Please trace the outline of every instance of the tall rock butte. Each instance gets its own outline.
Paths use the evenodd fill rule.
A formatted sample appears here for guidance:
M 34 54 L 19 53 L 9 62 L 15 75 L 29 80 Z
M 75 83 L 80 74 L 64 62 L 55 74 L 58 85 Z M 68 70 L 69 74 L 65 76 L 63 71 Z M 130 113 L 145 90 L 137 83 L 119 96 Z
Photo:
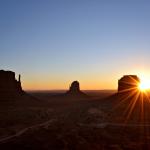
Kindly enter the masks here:
M 80 86 L 78 81 L 73 81 L 69 89 L 69 91 L 75 93 L 80 92 Z
M 21 94 L 23 91 L 21 85 L 21 77 L 20 74 L 18 80 L 15 79 L 15 73 L 11 71 L 8 71 L 0 70 L 0 96 L 5 96 L 12 95 Z
M 89 97 L 87 95 L 80 90 L 80 85 L 78 81 L 73 81 L 70 86 L 69 88 L 69 92 L 68 90 L 66 94 L 70 96 L 79 97 Z
M 118 81 L 118 92 L 129 92 L 133 90 L 137 90 L 138 86 L 140 82 L 140 80 L 137 75 L 125 75 L 120 79 Z

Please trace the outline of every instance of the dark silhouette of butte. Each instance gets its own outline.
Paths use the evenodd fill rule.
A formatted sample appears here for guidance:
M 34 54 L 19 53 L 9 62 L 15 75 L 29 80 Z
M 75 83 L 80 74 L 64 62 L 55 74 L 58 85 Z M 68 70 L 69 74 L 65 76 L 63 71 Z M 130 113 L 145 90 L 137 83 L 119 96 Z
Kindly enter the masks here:
M 70 86 L 69 88 L 69 92 L 68 90 L 66 94 L 68 96 L 83 97 L 89 97 L 87 95 L 80 90 L 80 85 L 78 81 L 73 81 Z
M 72 81 L 71 87 L 70 85 L 69 91 L 73 93 L 78 93 L 80 90 L 79 82 L 78 81 L 74 81 L 73 83 Z
M 0 70 L 0 96 L 3 97 L 8 97 L 14 95 L 22 94 L 23 92 L 21 85 L 21 77 L 19 74 L 18 82 L 15 78 L 15 73 L 11 71 L 8 71 Z
M 150 94 L 146 92 L 146 94 L 140 91 L 138 85 L 139 87 L 140 80 L 138 76 L 136 75 L 125 75 L 120 79 L 118 81 L 118 92 L 105 99 L 106 104 L 110 104 L 106 106 L 110 109 L 111 109 L 110 119 L 113 119 L 113 121 L 129 123 L 139 123 L 143 124 L 148 123 L 150 122 L 150 116 L 149 118 L 150 110 L 149 100 L 150 98 Z
M 138 86 L 140 82 L 140 80 L 138 76 L 136 75 L 125 75 L 120 79 L 118 81 L 118 93 L 123 92 L 129 92 L 133 90 L 137 90 Z
M 140 94 L 139 91 L 138 87 L 140 82 L 140 80 L 138 76 L 136 75 L 125 75 L 119 79 L 118 82 L 118 92 L 114 94 L 107 98 L 109 101 L 110 99 L 110 103 L 115 106 L 116 105 L 120 103 L 121 101 L 121 103 L 126 102 L 127 104 L 125 105 L 127 105 L 133 101 L 135 100 L 133 99 L 140 99 L 140 97 L 137 98 L 137 95 Z M 120 104 L 119 106 L 121 106 Z

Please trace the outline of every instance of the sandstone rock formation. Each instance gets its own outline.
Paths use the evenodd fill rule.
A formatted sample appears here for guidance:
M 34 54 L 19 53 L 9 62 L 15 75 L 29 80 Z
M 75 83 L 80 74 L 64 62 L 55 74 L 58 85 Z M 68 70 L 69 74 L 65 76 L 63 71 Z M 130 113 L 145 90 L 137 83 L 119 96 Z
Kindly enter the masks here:
M 21 94 L 23 91 L 22 92 L 21 81 L 21 77 L 19 74 L 19 77 L 18 82 L 15 78 L 15 73 L 11 71 L 8 71 L 0 70 L 0 96 L 4 96 L 17 94 Z
M 79 97 L 87 97 L 87 95 L 81 91 L 80 90 L 80 85 L 78 81 L 73 81 L 70 86 L 69 88 L 69 92 L 68 90 L 66 94 L 70 96 Z
M 135 75 L 125 75 L 119 80 L 118 81 L 118 92 L 128 92 L 134 90 L 136 90 L 137 89 L 140 82 L 140 79 Z
M 73 81 L 70 87 L 69 91 L 75 93 L 80 91 L 80 86 L 78 81 Z

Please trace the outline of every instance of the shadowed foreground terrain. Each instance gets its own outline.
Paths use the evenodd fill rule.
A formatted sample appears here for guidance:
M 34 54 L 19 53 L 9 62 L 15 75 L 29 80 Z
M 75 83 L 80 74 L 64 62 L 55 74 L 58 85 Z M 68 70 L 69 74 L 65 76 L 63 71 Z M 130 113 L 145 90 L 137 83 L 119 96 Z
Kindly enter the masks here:
M 41 150 L 50 150 L 48 149 L 57 150 L 65 149 L 72 150 L 78 149 L 80 150 L 85 149 L 89 150 L 112 149 L 141 149 L 145 150 L 150 148 L 149 144 L 150 140 L 150 122 L 149 117 L 145 116 L 145 121 L 142 122 L 141 115 L 141 110 L 140 99 L 136 101 L 136 105 L 127 120 L 128 112 L 126 110 L 129 105 L 134 99 L 136 95 L 132 94 L 130 97 L 128 92 L 123 95 L 112 93 L 116 91 L 86 91 L 86 96 L 72 96 L 59 91 L 54 92 L 41 92 L 31 92 L 19 97 L 15 97 L 13 101 L 11 100 L 1 103 L 0 132 L 0 149 L 8 149 L 25 150 L 30 149 Z M 144 101 L 145 114 L 150 114 L 150 108 L 147 95 Z

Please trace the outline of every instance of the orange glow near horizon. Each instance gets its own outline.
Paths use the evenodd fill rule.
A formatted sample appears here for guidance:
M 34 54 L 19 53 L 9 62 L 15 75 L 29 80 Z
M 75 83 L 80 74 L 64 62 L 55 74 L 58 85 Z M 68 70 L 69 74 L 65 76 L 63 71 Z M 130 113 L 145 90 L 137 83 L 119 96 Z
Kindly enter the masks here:
M 37 83 L 30 82 L 22 84 L 23 89 L 28 90 L 68 90 L 70 85 L 73 81 L 69 82 L 65 82 L 67 83 L 61 82 L 58 83 L 48 82 L 44 84 L 44 82 L 42 83 L 39 82 Z M 90 83 L 85 83 L 81 81 L 81 83 L 79 80 L 80 84 L 80 89 L 83 90 L 108 90 L 106 89 L 110 90 L 108 89 L 113 90 L 114 88 L 114 90 L 118 88 L 113 87 L 108 84 L 99 84 L 93 83 L 93 84 L 89 82 Z
M 150 90 L 150 80 L 149 80 L 145 78 L 140 78 L 140 82 L 139 87 L 140 91 L 147 92 L 145 91 Z
M 22 82 L 22 86 L 24 90 L 67 90 L 72 82 L 76 80 L 79 81 L 81 90 L 108 90 L 106 89 L 116 90 L 118 86 L 117 82 L 119 78 L 125 74 L 133 74 L 137 75 L 140 79 L 141 81 L 141 85 L 140 83 L 139 88 L 142 92 L 142 90 L 146 90 L 150 88 L 150 80 L 150 73 L 145 71 L 140 71 L 142 72 L 135 70 L 130 71 L 132 70 L 127 71 L 127 70 L 123 72 L 117 72 L 113 74 L 110 76 L 109 72 L 108 74 L 101 74 L 100 72 L 88 74 L 88 76 L 85 76 L 85 74 L 80 74 L 76 76 L 71 74 L 67 75 L 63 75 L 61 76 L 57 74 L 56 76 L 49 74 L 51 73 L 45 74 L 37 74 L 36 76 L 31 74 L 27 74 L 26 76 L 23 76 Z
M 74 80 L 70 80 L 72 79 L 68 80 L 56 80 L 58 81 L 53 80 L 43 81 L 38 81 L 40 80 L 36 81 L 32 80 L 33 81 L 22 82 L 22 86 L 24 90 L 68 90 L 70 85 Z M 80 84 L 80 89 L 83 90 L 104 90 L 111 89 L 113 90 L 117 89 L 117 84 L 114 83 L 116 82 L 109 82 L 111 81 L 106 82 L 99 80 L 101 81 L 90 80 L 92 81 L 88 80 L 88 81 L 80 79 L 81 80 L 78 80 Z
M 146 70 L 149 70 L 145 68 L 145 69 L 136 70 L 132 70 L 131 68 L 130 72 L 132 72 L 128 74 L 134 74 L 138 76 L 140 80 L 140 83 L 138 83 L 138 88 L 140 91 L 141 92 L 145 92 L 150 90 L 150 72 Z
M 24 90 L 68 90 L 71 83 L 76 80 L 79 81 L 81 90 L 98 90 L 117 89 L 117 85 L 116 82 L 118 77 L 115 78 L 111 77 L 108 75 L 95 74 L 93 73 L 87 76 L 84 75 L 86 74 L 72 75 L 73 74 L 65 75 L 56 75 L 54 76 L 49 73 L 47 74 L 40 74 L 35 75 L 29 74 L 25 76 L 22 77 L 22 86 Z M 107 81 L 106 79 L 107 77 Z

